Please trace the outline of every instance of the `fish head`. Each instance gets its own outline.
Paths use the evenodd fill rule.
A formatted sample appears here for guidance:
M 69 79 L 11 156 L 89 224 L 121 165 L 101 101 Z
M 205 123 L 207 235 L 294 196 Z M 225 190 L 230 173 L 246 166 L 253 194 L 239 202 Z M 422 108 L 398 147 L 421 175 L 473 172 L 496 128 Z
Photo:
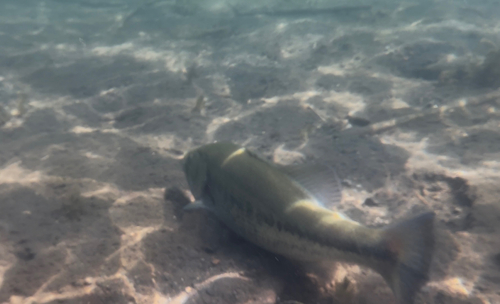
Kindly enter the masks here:
M 183 160 L 183 168 L 185 175 L 187 181 L 190 189 L 193 195 L 196 199 L 200 199 L 201 197 L 207 181 L 207 162 L 206 158 L 203 153 L 199 150 L 193 150 L 186 154 Z

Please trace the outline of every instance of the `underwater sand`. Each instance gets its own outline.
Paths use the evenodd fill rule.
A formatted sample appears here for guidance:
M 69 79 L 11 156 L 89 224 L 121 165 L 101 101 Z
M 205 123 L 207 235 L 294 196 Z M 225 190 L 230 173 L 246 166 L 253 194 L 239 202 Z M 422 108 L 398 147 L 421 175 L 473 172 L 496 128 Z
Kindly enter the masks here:
M 431 208 L 437 214 L 438 243 L 429 283 L 420 292 L 415 303 L 444 304 L 467 303 L 500 304 L 500 68 L 500 7 L 492 1 L 440 1 L 400 2 L 378 1 L 376 6 L 366 7 L 371 1 L 337 2 L 338 9 L 324 14 L 312 9 L 286 14 L 233 2 L 237 11 L 223 5 L 196 5 L 195 0 L 178 6 L 172 1 L 22 1 L 3 1 L 0 7 L 0 166 L 0 303 L 190 303 L 313 303 L 358 304 L 395 303 L 391 291 L 376 273 L 356 266 L 339 264 L 332 270 L 332 282 L 323 282 L 317 276 L 235 237 L 206 212 L 183 214 L 180 209 L 190 198 L 179 161 L 187 150 L 209 142 L 227 140 L 240 143 L 281 165 L 317 159 L 335 167 L 344 187 L 343 201 L 337 208 L 366 225 L 380 227 Z M 193 110 L 202 95 L 204 101 Z

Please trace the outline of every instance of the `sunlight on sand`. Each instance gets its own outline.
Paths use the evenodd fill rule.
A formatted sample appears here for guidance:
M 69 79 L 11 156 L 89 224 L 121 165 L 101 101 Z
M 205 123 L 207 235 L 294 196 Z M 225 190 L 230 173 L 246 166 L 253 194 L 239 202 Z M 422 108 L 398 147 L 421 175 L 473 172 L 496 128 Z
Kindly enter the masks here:
M 295 151 L 285 150 L 284 148 L 285 144 L 282 144 L 274 150 L 273 155 L 273 162 L 277 164 L 284 165 L 289 165 L 293 163 L 297 163 L 305 159 L 305 155 L 303 153 Z M 303 143 L 304 147 L 307 143 L 307 141 Z M 302 146 L 301 146 L 297 149 L 300 149 Z
M 314 35 L 310 34 L 305 36 L 299 36 L 294 39 L 290 39 L 287 44 L 282 47 L 281 52 L 281 56 L 285 59 L 291 59 L 302 56 L 308 52 L 309 52 L 313 45 L 319 41 L 324 37 L 321 35 Z
M 0 81 L 1 104 L 12 117 L 1 126 L 4 152 L 0 172 L 0 192 L 6 199 L 5 215 L 0 220 L 0 285 L 9 304 L 97 301 L 112 293 L 138 304 L 183 304 L 203 301 L 207 288 L 222 280 L 244 281 L 244 286 L 259 285 L 243 275 L 248 259 L 237 250 L 230 256 L 204 252 L 189 221 L 181 222 L 176 198 L 167 199 L 168 190 L 178 187 L 192 201 L 179 161 L 193 147 L 216 140 L 231 139 L 265 153 L 277 164 L 308 162 L 312 153 L 321 153 L 325 161 L 334 163 L 340 155 L 345 184 L 339 209 L 356 211 L 371 225 L 386 225 L 406 211 L 430 206 L 437 212 L 440 225 L 468 222 L 450 233 L 454 247 L 443 245 L 453 259 L 442 274 L 428 283 L 420 301 L 450 303 L 433 295 L 446 295 L 463 302 L 495 293 L 496 275 L 491 256 L 498 255 L 498 220 L 497 203 L 500 168 L 498 145 L 500 91 L 472 92 L 465 97 L 439 80 L 418 76 L 416 66 L 441 64 L 458 65 L 467 55 L 483 60 L 487 52 L 498 49 L 500 25 L 480 3 L 453 5 L 442 0 L 437 8 L 420 3 L 398 3 L 399 9 L 375 6 L 358 20 L 341 21 L 348 16 L 313 18 L 246 16 L 240 27 L 238 14 L 219 0 L 190 16 L 172 10 L 174 1 L 138 1 L 124 4 L 117 0 L 109 4 L 91 1 L 64 4 L 69 16 L 49 1 L 43 1 L 32 10 L 27 6 L 19 7 L 18 14 L 6 15 L 0 39 L 5 42 Z M 470 206 L 461 206 L 447 182 L 424 180 L 435 174 L 451 180 L 464 179 L 465 186 L 481 187 Z M 30 95 L 25 112 L 12 108 L 19 85 L 26 85 Z M 86 213 L 76 220 L 56 213 L 77 201 Z M 279 119 L 281 105 L 295 112 L 289 127 L 280 123 L 266 124 L 266 119 Z M 364 269 L 336 268 L 335 281 L 342 282 L 351 272 L 367 277 Z M 207 102 L 205 116 L 192 116 L 195 97 L 203 96 Z M 346 116 L 358 113 L 369 122 L 364 126 L 349 125 Z M 273 10 L 271 2 L 260 0 L 255 3 L 239 1 L 256 9 Z M 219 266 L 198 263 L 206 253 L 218 258 Z M 232 69 L 253 75 L 261 88 L 253 88 L 252 77 L 233 77 Z M 19 255 L 19 249 L 33 250 L 33 263 Z M 56 264 L 54 268 L 36 268 L 37 259 Z M 293 293 L 269 286 L 278 295 L 289 298 Z M 319 80 L 327 74 L 333 81 L 323 86 Z M 359 169 L 377 167 L 373 177 Z M 358 82 L 368 87 L 366 91 L 351 88 Z M 213 11 L 221 12 L 221 18 L 211 23 Z M 278 276 L 264 268 L 263 278 Z M 383 63 L 381 59 L 400 59 L 400 63 Z M 447 47 L 434 53 L 434 42 Z M 375 189 L 365 186 L 383 178 Z M 231 134 L 232 124 L 245 126 Z M 216 291 L 211 301 L 224 301 Z M 295 278 L 278 278 L 286 285 Z M 186 246 L 172 255 L 171 248 Z M 492 304 L 499 301 L 483 299 L 483 304 Z M 139 282 L 143 273 L 148 285 Z M 373 198 L 373 205 L 365 204 L 367 198 Z M 49 260 L 58 253 L 61 260 Z M 173 122 L 165 129 L 166 118 Z M 441 129 L 434 133 L 434 122 Z M 14 25 L 22 25 L 16 34 Z
M 21 162 L 19 161 L 6 166 L 0 170 L 0 184 L 12 184 L 14 183 L 26 185 L 39 182 L 42 180 L 43 174 L 39 171 L 32 171 L 25 169 L 20 166 Z
M 362 96 L 348 92 L 342 92 L 330 91 L 327 97 L 324 98 L 324 101 L 328 103 L 332 103 L 336 105 L 341 108 L 347 109 L 351 113 L 355 113 L 364 110 L 366 106 L 366 104 Z
M 134 299 L 136 304 L 184 304 L 217 281 L 225 279 L 240 280 L 250 280 L 237 273 L 229 272 L 213 276 L 198 284 L 195 284 L 194 288 L 188 287 L 182 292 L 176 295 L 167 295 L 160 293 L 157 289 L 153 290 L 152 294 L 145 295 L 136 291 L 133 282 L 131 282 L 124 270 L 120 270 L 113 275 L 96 278 L 89 277 L 85 279 L 85 286 L 78 288 L 72 288 L 66 291 L 58 293 L 44 291 L 45 288 L 58 274 L 53 277 L 30 297 L 12 296 L 8 304 L 41 304 L 59 300 L 71 299 L 85 296 L 94 293 L 104 283 L 115 280 L 120 280 L 123 284 L 122 293 Z
M 76 134 L 80 134 L 91 133 L 99 130 L 97 129 L 84 126 L 75 126 L 69 131 Z
M 415 134 L 399 131 L 392 135 L 383 135 L 379 137 L 382 143 L 390 145 L 394 145 L 404 149 L 411 155 L 406 164 L 406 168 L 410 173 L 421 168 L 432 168 L 436 171 L 446 172 L 446 175 L 453 176 L 459 176 L 470 180 L 474 180 L 478 182 L 488 180 L 492 178 L 500 178 L 500 172 L 498 168 L 498 162 L 494 161 L 484 161 L 471 167 L 461 163 L 459 159 L 455 159 L 449 156 L 429 153 L 427 150 L 429 138 L 424 138 L 419 141 L 415 141 Z
M 85 283 L 83 287 L 68 285 L 57 292 L 47 291 L 48 286 L 72 269 L 65 267 L 42 284 L 34 294 L 28 297 L 11 296 L 9 304 L 23 304 L 46 303 L 56 300 L 60 300 L 76 298 L 91 294 L 98 288 L 100 283 L 118 279 L 122 282 L 125 288 L 124 293 L 135 299 L 136 303 L 146 304 L 151 303 L 178 303 L 169 301 L 170 298 L 155 291 L 153 296 L 149 295 L 144 295 L 136 291 L 133 284 L 128 277 L 128 270 L 132 269 L 138 262 L 142 262 L 149 266 L 154 274 L 154 266 L 146 262 L 143 255 L 139 254 L 136 247 L 140 246 L 144 238 L 161 228 L 172 233 L 173 228 L 163 225 L 161 219 L 157 224 L 144 227 L 130 225 L 120 226 L 120 214 L 114 213 L 114 207 L 126 204 L 138 198 L 142 198 L 157 203 L 157 209 L 161 210 L 161 203 L 163 199 L 163 189 L 153 188 L 143 191 L 135 191 L 129 192 L 121 190 L 114 185 L 102 183 L 100 187 L 80 192 L 81 197 L 91 197 L 115 201 L 109 211 L 111 219 L 122 231 L 120 248 L 106 257 L 104 264 L 108 263 L 115 257 L 120 256 L 121 266 L 118 272 L 110 276 L 89 277 L 85 279 Z M 17 162 L 0 169 L 0 184 L 19 184 L 30 187 L 40 187 L 41 183 L 60 180 L 61 177 L 49 176 L 37 171 L 31 171 L 22 167 L 21 162 Z M 0 264 L 1 283 L 5 274 L 12 266 L 16 258 L 5 253 Z M 60 247 L 66 250 L 65 265 L 71 265 L 75 263 L 74 259 L 78 259 L 67 246 L 65 240 L 47 250 Z M 200 288 L 204 288 L 218 277 L 200 284 Z M 182 297 L 188 298 L 196 293 L 192 292 Z M 232 275 L 219 277 L 234 277 Z M 7 244 L 4 248 L 8 248 Z M 175 299 L 179 299 L 178 295 Z
M 182 304 L 187 303 L 188 300 L 195 296 L 200 292 L 207 288 L 212 284 L 219 280 L 224 279 L 230 279 L 249 280 L 248 278 L 244 277 L 237 273 L 232 272 L 228 272 L 213 276 L 206 280 L 201 283 L 195 285 L 195 288 L 187 287 L 185 291 L 161 303 L 162 304 Z
M 329 74 L 337 76 L 344 76 L 346 73 L 345 69 L 340 65 L 338 64 L 332 64 L 334 65 L 326 66 L 321 66 L 317 68 L 318 72 L 322 73 L 323 74 Z
M 179 51 L 169 51 L 165 50 L 159 51 L 156 49 L 136 46 L 133 42 L 129 42 L 118 45 L 94 47 L 91 52 L 98 56 L 105 56 L 109 57 L 118 55 L 119 54 L 125 54 L 133 56 L 136 60 L 150 62 L 163 61 L 166 69 L 172 72 L 181 72 L 185 71 L 189 57 L 187 52 Z
M 56 274 L 50 279 L 35 292 L 33 296 L 27 297 L 15 296 L 11 296 L 9 304 L 27 304 L 46 303 L 58 300 L 63 300 L 72 299 L 85 296 L 93 293 L 96 289 L 100 289 L 101 284 L 113 280 L 120 280 L 123 284 L 124 288 L 122 293 L 127 295 L 134 299 L 136 303 L 141 304 L 152 303 L 149 297 L 145 298 L 139 292 L 138 294 L 124 271 L 121 270 L 114 274 L 114 275 L 96 278 L 89 277 L 85 279 L 85 287 L 74 287 L 69 290 L 62 292 L 54 292 L 44 291 L 46 286 L 60 274 Z

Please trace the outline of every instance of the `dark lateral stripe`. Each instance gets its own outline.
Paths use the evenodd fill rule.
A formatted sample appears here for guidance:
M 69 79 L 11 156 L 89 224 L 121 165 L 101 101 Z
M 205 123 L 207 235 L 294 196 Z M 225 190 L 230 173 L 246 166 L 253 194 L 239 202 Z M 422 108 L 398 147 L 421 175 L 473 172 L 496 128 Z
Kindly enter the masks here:
M 245 216 L 249 221 L 254 222 L 258 225 L 266 225 L 270 227 L 293 235 L 316 243 L 322 246 L 334 249 L 339 251 L 384 261 L 395 261 L 398 259 L 393 252 L 387 249 L 381 244 L 380 248 L 364 245 L 354 241 L 338 239 L 333 235 L 322 235 L 309 232 L 301 229 L 295 224 L 278 220 L 272 215 L 254 207 L 250 202 L 243 202 L 232 195 L 215 184 L 208 174 L 205 190 L 205 194 L 210 198 L 217 208 L 237 208 L 238 213 Z M 224 202 L 217 200 L 219 198 L 225 201 Z
M 339 239 L 332 235 L 321 235 L 304 231 L 292 224 L 286 223 L 283 226 L 283 230 L 286 232 L 316 243 L 322 246 L 335 249 L 339 251 L 376 259 L 386 261 L 394 261 L 397 259 L 393 253 L 387 249 L 364 245 L 354 241 L 344 240 Z

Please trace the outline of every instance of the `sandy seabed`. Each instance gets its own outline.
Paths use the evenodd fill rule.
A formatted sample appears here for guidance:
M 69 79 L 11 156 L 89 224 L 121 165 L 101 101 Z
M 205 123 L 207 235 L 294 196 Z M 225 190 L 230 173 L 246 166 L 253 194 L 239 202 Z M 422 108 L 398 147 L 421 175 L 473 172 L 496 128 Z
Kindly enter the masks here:
M 276 163 L 287 164 L 318 160 L 335 167 L 345 189 L 338 210 L 367 225 L 380 227 L 430 208 L 437 214 L 438 243 L 429 282 L 420 292 L 415 303 L 444 304 L 465 303 L 500 304 L 500 30 L 500 8 L 495 1 L 422 1 L 418 3 L 378 1 L 376 5 L 360 1 L 317 3 L 308 7 L 298 7 L 295 1 L 275 1 L 276 7 L 215 4 L 198 5 L 195 1 L 22 1 L 1 1 L 0 12 L 0 303 L 256 303 L 311 303 L 360 304 L 395 303 L 392 293 L 379 275 L 358 266 L 338 264 L 332 271 L 332 282 L 325 283 L 287 261 L 234 237 L 228 230 L 207 213 L 182 214 L 181 208 L 190 198 L 179 161 L 187 150 L 212 141 L 230 140 L 246 146 Z

